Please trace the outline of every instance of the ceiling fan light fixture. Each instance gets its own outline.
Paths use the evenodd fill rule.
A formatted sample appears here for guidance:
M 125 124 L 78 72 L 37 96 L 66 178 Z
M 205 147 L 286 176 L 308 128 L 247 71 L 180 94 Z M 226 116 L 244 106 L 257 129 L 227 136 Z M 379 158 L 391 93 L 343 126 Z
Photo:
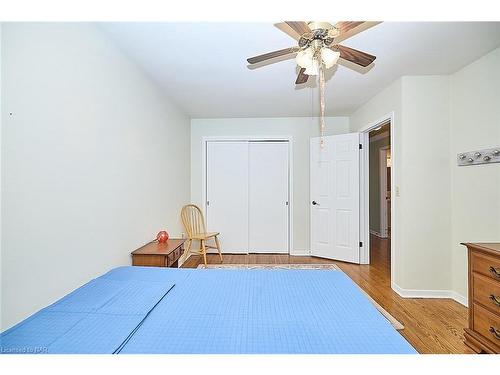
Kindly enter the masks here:
M 342 59 L 362 67 L 366 67 L 375 61 L 376 56 L 337 44 L 377 24 L 379 22 L 353 21 L 342 21 L 333 23 L 323 22 L 285 21 L 279 28 L 297 41 L 297 46 L 282 49 L 248 58 L 247 62 L 252 65 L 267 61 L 273 63 L 272 59 L 279 57 L 291 58 L 295 55 L 296 63 L 300 68 L 294 84 L 299 85 L 306 83 L 310 76 L 318 76 L 320 99 L 320 133 L 321 137 L 320 146 L 324 147 L 323 137 L 325 126 L 325 71 L 337 63 L 342 52 Z
M 331 50 L 330 48 L 324 47 L 322 48 L 321 49 L 321 58 L 326 68 L 330 68 L 337 63 L 338 60 L 340 56 L 340 52 Z
M 307 75 L 311 76 L 315 76 L 319 74 L 319 63 L 317 59 L 312 59 L 312 62 L 310 66 L 308 66 L 304 72 Z
M 302 50 L 297 53 L 296 60 L 297 64 L 302 68 L 308 68 L 312 63 L 313 57 L 313 53 L 312 49 L 308 48 L 303 50 Z

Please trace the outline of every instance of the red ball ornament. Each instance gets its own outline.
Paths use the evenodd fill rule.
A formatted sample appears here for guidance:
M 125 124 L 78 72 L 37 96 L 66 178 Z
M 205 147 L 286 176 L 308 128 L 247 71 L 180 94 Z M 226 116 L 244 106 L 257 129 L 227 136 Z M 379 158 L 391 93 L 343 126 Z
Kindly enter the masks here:
M 165 231 L 160 231 L 157 235 L 157 237 L 156 238 L 159 243 L 166 243 L 169 238 L 169 234 Z

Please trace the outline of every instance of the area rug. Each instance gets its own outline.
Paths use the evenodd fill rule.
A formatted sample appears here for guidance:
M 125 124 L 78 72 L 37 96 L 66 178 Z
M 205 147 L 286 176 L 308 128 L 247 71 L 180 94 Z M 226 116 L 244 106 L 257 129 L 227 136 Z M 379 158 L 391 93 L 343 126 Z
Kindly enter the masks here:
M 338 271 L 343 272 L 337 265 L 333 264 L 210 264 L 206 266 L 203 263 L 198 266 L 199 269 L 305 269 Z M 376 308 L 391 324 L 396 330 L 403 330 L 404 326 L 383 308 L 361 288 L 360 289 Z

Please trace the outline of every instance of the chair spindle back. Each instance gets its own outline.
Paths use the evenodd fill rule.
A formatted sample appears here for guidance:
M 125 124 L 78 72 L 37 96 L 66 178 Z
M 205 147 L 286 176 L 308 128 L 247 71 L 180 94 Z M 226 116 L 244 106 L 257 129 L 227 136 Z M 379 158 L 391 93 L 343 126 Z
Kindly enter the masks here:
M 198 206 L 191 204 L 184 206 L 181 211 L 181 218 L 186 231 L 189 238 L 192 238 L 193 235 L 201 233 L 206 233 L 206 229 L 203 214 L 201 210 Z

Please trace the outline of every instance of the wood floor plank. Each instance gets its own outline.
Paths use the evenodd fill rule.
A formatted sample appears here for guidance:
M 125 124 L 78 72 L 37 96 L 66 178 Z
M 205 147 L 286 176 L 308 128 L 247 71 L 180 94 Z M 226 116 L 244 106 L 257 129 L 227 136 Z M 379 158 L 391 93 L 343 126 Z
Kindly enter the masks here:
M 308 256 L 291 256 L 284 254 L 224 254 L 224 264 L 336 264 L 356 283 L 364 290 L 378 303 L 405 326 L 404 330 L 399 331 L 415 348 L 420 353 L 456 353 L 460 354 L 473 353 L 463 342 L 463 328 L 467 326 L 467 308 L 452 300 L 446 299 L 415 299 L 403 298 L 391 289 L 390 276 L 390 241 L 371 236 L 371 265 L 357 265 Z M 192 255 L 183 263 L 182 267 L 195 268 L 204 261 L 197 255 Z M 220 264 L 219 256 L 215 254 L 207 254 L 207 260 L 208 264 Z

